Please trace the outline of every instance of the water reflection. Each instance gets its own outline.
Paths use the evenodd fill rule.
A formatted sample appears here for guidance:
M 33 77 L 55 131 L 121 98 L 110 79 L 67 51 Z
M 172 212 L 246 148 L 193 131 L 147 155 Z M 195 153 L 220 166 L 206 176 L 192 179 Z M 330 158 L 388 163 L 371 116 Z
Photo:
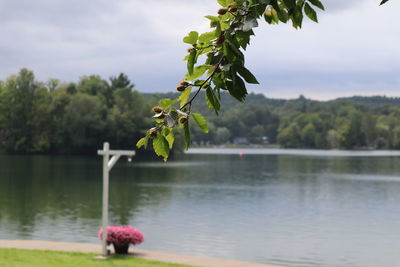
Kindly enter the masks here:
M 399 248 L 400 198 L 400 157 L 333 156 L 263 155 L 250 154 L 240 157 L 235 154 L 189 154 L 178 156 L 170 163 L 154 162 L 136 157 L 131 165 L 123 160 L 112 169 L 110 188 L 110 216 L 112 224 L 131 224 L 141 229 L 146 235 L 146 241 L 141 248 L 165 251 L 280 264 L 291 266 L 394 266 L 400 262 L 397 253 Z M 101 215 L 101 157 L 0 156 L 0 238 L 17 238 L 59 240 L 85 242 L 97 242 L 96 235 Z
M 2 225 L 11 226 L 19 237 L 31 238 L 34 231 L 43 231 L 44 226 L 50 222 L 56 222 L 60 225 L 54 225 L 55 228 L 60 228 L 55 235 L 48 233 L 38 238 L 59 239 L 65 227 L 77 224 L 87 229 L 90 225 L 89 234 L 93 234 L 90 241 L 94 242 L 101 215 L 101 162 L 98 158 L 76 157 L 16 156 L 1 156 L 0 217 Z M 136 186 L 135 182 L 145 178 L 147 180 L 158 179 L 154 173 L 150 172 L 144 174 L 143 170 L 127 168 L 123 163 L 122 166 L 116 167 L 111 176 L 110 197 L 110 214 L 112 224 L 128 224 L 130 219 L 134 218 L 138 209 L 143 206 L 152 207 L 168 200 L 169 188 L 145 187 Z M 165 182 L 179 177 L 179 169 L 172 169 L 165 172 Z M 1 238 L 4 231 L 0 231 Z

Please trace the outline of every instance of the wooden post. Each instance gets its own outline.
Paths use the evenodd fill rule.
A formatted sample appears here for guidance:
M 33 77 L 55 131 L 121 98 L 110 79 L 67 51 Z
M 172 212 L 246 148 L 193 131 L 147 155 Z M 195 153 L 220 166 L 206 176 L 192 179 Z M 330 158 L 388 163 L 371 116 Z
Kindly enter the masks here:
M 121 156 L 128 156 L 130 157 L 135 155 L 135 151 L 114 150 L 110 150 L 109 143 L 105 142 L 103 146 L 103 150 L 99 150 L 98 155 L 103 155 L 103 184 L 102 207 L 102 226 L 103 230 L 102 239 L 102 257 L 108 257 L 107 242 L 107 236 L 108 216 L 109 194 L 109 172 Z M 112 157 L 110 160 L 110 155 Z

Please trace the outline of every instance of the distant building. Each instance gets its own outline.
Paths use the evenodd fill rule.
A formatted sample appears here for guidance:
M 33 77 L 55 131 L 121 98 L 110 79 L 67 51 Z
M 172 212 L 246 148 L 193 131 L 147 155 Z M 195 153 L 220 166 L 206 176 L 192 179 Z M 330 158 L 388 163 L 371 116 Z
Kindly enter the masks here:
M 269 144 L 270 142 L 269 143 L 269 138 L 266 136 L 262 136 L 261 141 L 262 139 L 262 144 Z
M 248 139 L 244 137 L 236 137 L 235 139 L 234 137 L 233 144 L 238 145 L 249 145 L 250 143 Z

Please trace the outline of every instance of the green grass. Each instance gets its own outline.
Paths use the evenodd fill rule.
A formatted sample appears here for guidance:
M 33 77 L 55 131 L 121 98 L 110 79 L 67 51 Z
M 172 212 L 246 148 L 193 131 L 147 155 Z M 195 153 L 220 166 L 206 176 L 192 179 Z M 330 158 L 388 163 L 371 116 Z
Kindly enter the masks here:
M 106 259 L 95 259 L 97 255 L 93 253 L 61 252 L 56 251 L 34 250 L 0 248 L 0 267 L 40 267 L 77 266 L 89 267 L 108 266 L 123 266 L 146 267 L 189 267 L 191 266 L 169 263 L 165 263 L 156 261 L 152 261 L 130 256 L 124 256 L 114 255 Z

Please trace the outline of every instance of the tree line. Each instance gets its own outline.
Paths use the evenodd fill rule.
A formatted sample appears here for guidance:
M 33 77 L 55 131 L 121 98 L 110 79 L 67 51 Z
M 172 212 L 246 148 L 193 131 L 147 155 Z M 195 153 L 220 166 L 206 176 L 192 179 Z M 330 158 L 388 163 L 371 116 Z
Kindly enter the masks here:
M 381 97 L 383 96 L 341 98 L 330 101 L 316 101 L 307 99 L 303 96 L 293 100 L 277 99 L 270 99 L 261 94 L 250 93 L 247 97 L 245 103 L 238 102 L 226 95 L 222 95 L 221 111 L 217 115 L 211 111 L 207 111 L 207 105 L 204 97 L 199 97 L 198 105 L 208 122 L 209 134 L 204 134 L 197 127 L 192 127 L 192 139 L 199 145 L 218 145 L 235 142 L 239 138 L 251 144 L 277 144 L 281 147 L 286 148 L 342 149 L 400 149 L 400 98 Z M 164 94 L 159 97 L 174 97 L 170 94 Z
M 151 100 L 146 99 L 143 95 L 133 89 L 134 86 L 124 74 L 111 78 L 107 81 L 96 75 L 84 76 L 76 83 L 61 83 L 54 78 L 46 82 L 39 82 L 35 80 L 33 72 L 23 68 L 18 74 L 10 76 L 6 81 L 0 83 L 0 142 L 4 151 L 12 153 L 92 153 L 101 148 L 104 141 L 111 142 L 114 148 L 133 147 L 134 141 L 145 133 L 145 129 L 151 125 Z
M 178 93 L 144 94 L 134 90 L 134 85 L 124 73 L 106 80 L 97 75 L 84 76 L 76 83 L 63 83 L 53 78 L 45 82 L 36 81 L 33 72 L 23 68 L 18 74 L 10 76 L 0 84 L 0 139 L 1 149 L 10 153 L 95 153 L 105 141 L 111 142 L 112 148 L 133 149 L 136 143 L 152 125 L 152 107 L 158 104 L 159 99 L 176 97 Z M 205 92 L 201 92 L 196 103 L 197 109 L 202 111 L 207 120 L 209 133 L 205 134 L 191 122 L 192 142 L 198 145 L 218 145 L 232 143 L 239 139 L 252 144 L 278 144 L 282 147 L 287 148 L 357 149 L 364 148 L 387 149 L 400 149 L 400 99 L 381 97 L 357 97 L 323 102 L 310 100 L 301 96 L 294 100 L 270 99 L 260 94 L 249 94 L 244 104 L 236 101 L 225 94 L 221 94 L 221 109 L 218 116 L 207 108 Z M 183 139 L 178 130 L 175 138 Z

